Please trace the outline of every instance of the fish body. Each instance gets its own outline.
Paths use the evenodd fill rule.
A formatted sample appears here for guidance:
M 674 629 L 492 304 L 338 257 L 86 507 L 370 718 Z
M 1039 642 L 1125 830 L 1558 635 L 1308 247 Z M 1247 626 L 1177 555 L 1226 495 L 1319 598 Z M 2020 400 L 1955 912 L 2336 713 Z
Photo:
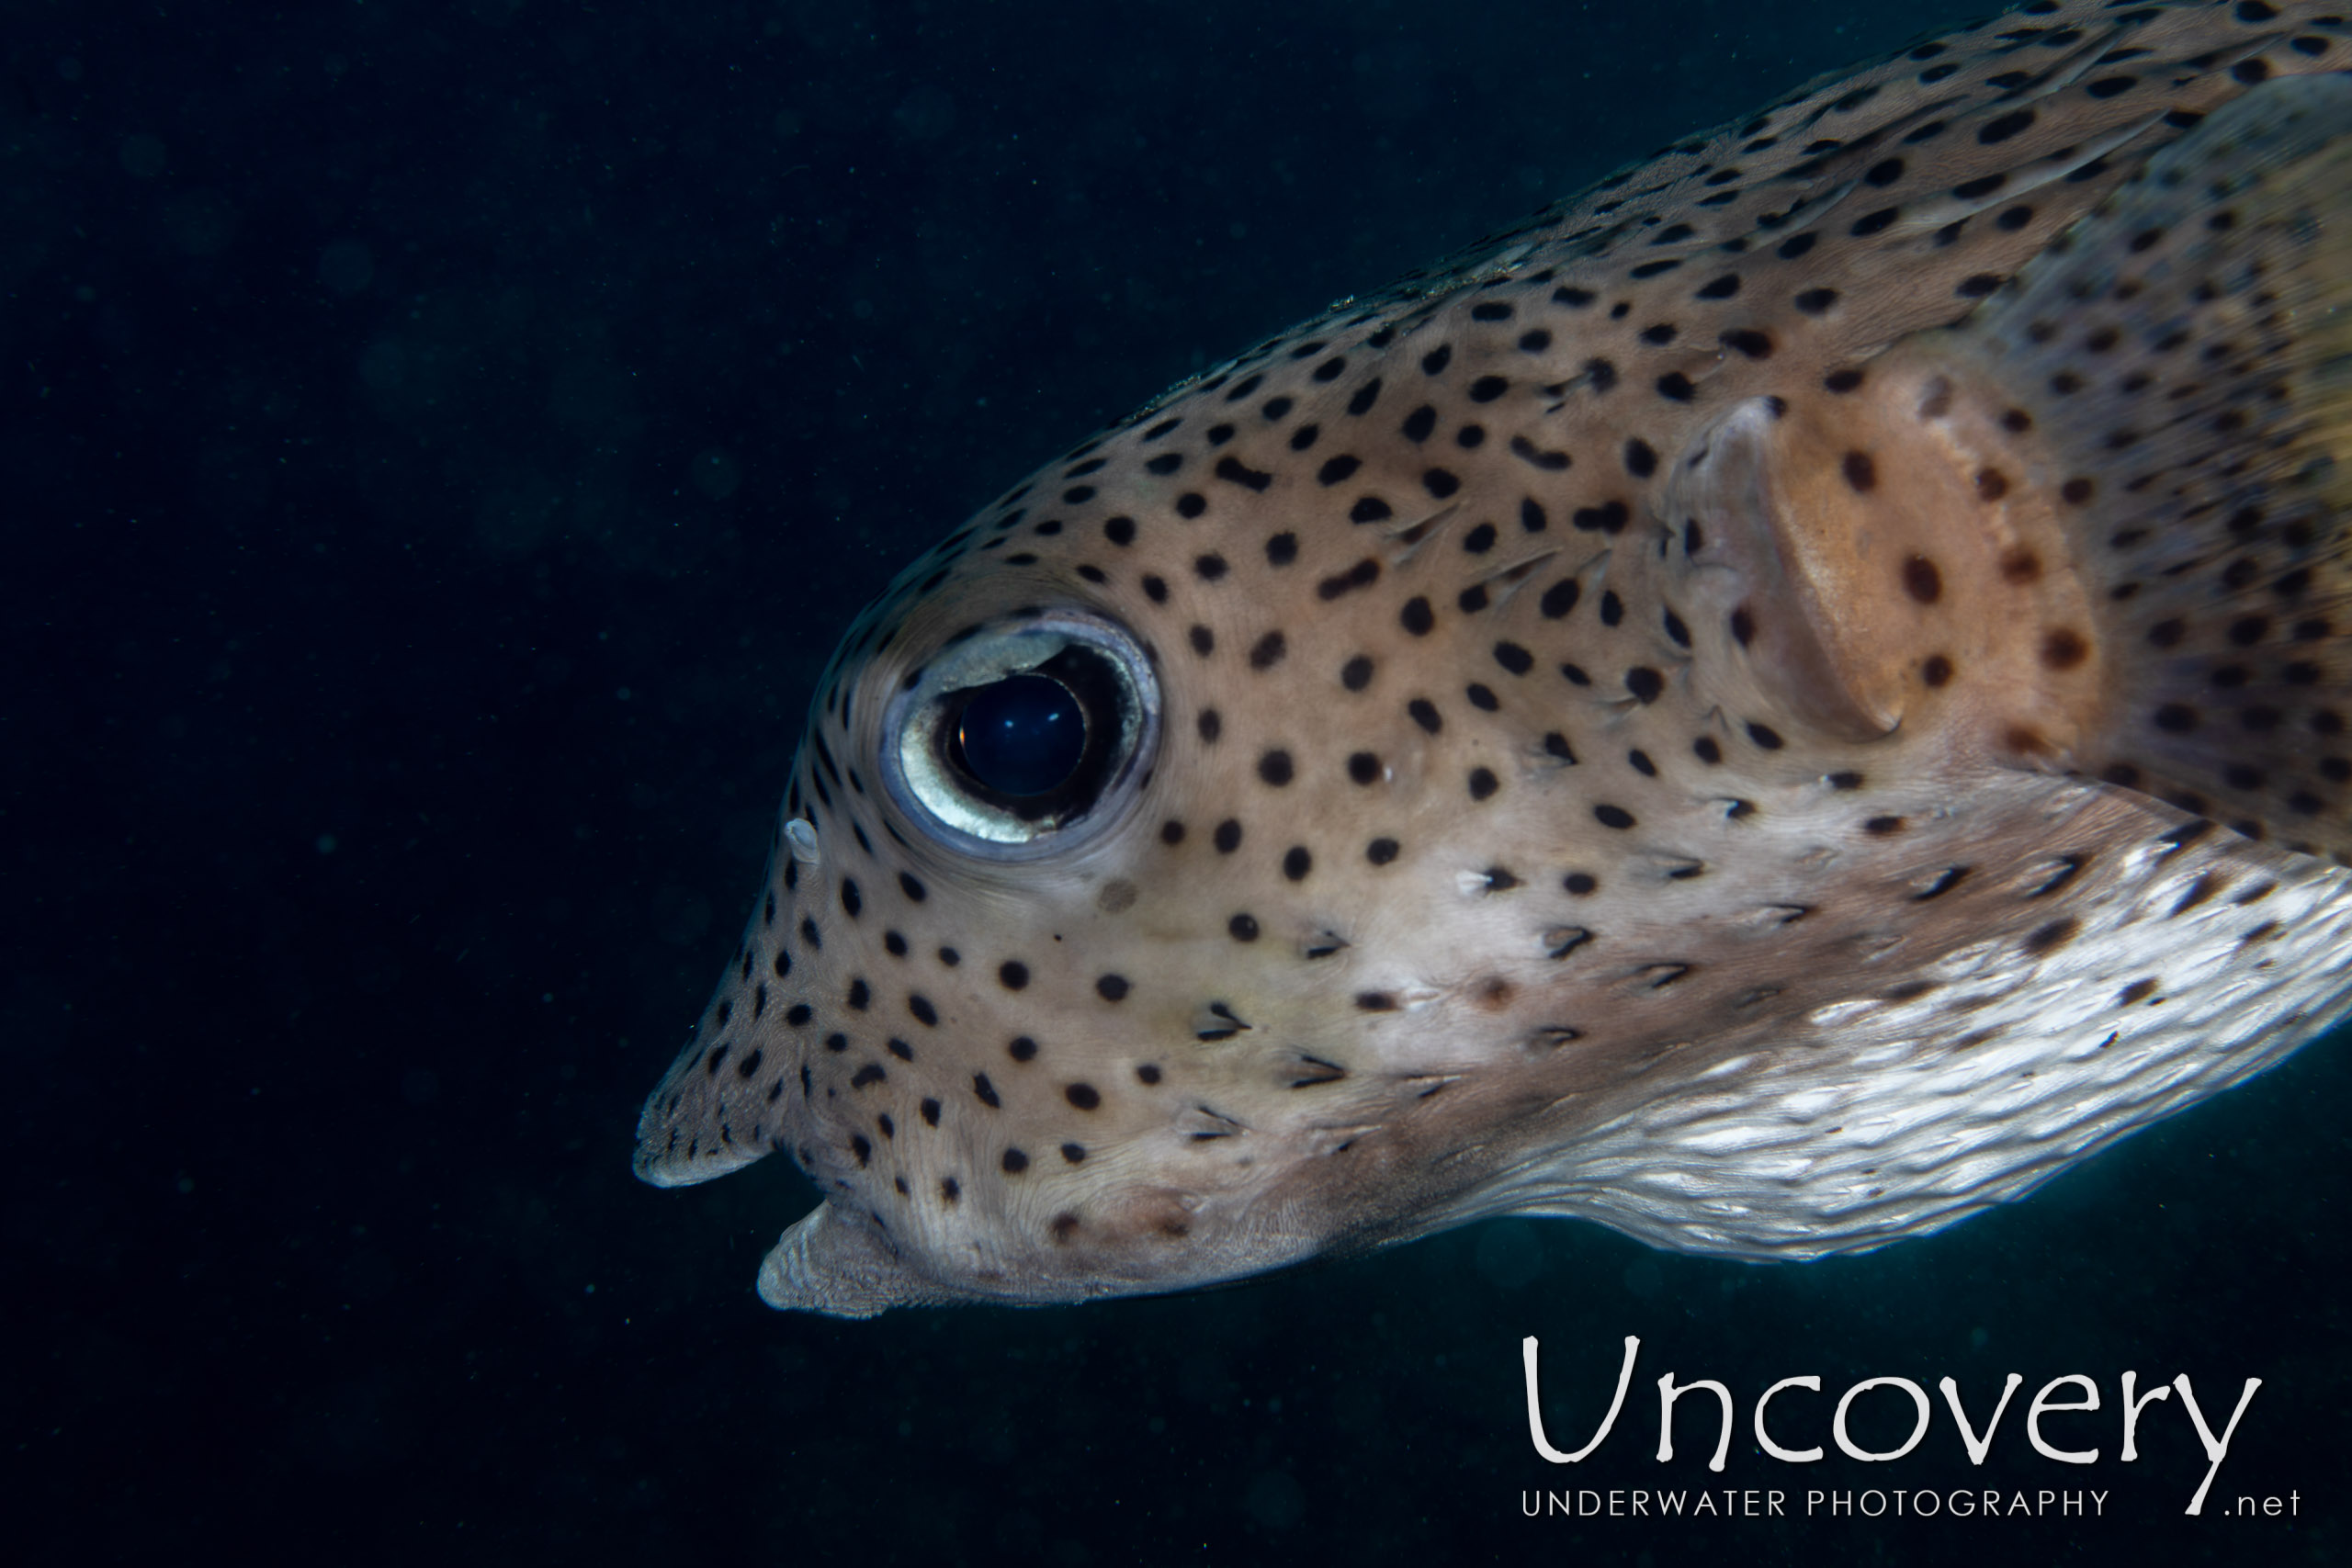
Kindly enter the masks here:
M 2110 6 L 2043 1 L 1832 79 L 1620 174 L 1449 264 L 1332 311 L 1183 385 L 1040 469 L 930 551 L 854 623 L 820 684 L 754 913 L 709 1010 L 640 1118 L 638 1172 L 663 1186 L 707 1179 L 784 1148 L 826 1193 L 761 1269 L 771 1304 L 857 1316 L 925 1302 L 1043 1303 L 1183 1289 L 1509 1213 L 1586 1216 L 1681 1251 L 1790 1259 L 1883 1246 L 2018 1196 L 2118 1136 L 2252 1075 L 2346 1015 L 2352 897 L 2343 471 L 2352 29 L 2313 6 Z

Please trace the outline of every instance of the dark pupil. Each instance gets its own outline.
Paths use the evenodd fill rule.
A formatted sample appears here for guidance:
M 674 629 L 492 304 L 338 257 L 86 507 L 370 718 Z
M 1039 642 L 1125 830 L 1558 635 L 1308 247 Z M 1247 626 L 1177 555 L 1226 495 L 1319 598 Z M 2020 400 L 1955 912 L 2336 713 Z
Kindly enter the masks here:
M 1084 751 L 1086 739 L 1084 716 L 1073 694 L 1057 681 L 1034 674 L 1019 674 L 975 691 L 963 708 L 958 737 L 965 764 L 980 784 L 1007 796 L 1041 795 L 1062 784 L 1074 772 Z

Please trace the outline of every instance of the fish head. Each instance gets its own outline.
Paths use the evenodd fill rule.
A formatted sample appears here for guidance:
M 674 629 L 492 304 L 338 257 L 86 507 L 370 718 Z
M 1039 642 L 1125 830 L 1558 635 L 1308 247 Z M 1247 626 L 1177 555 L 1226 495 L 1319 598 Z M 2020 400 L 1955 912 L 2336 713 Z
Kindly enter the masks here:
M 1578 760 L 1547 696 L 1569 678 L 1498 628 L 1500 609 L 1564 621 L 1612 545 L 1601 531 L 1552 525 L 1509 476 L 1430 457 L 1428 436 L 1467 457 L 1483 438 L 1471 400 L 1435 433 L 1428 405 L 1382 398 L 1383 378 L 1412 373 L 1453 324 L 1441 311 L 1394 354 L 1320 355 L 1313 330 L 1191 388 L 1018 487 L 914 565 L 853 626 L 820 684 L 734 993 L 648 1107 L 640 1171 L 692 1180 L 786 1146 L 828 1193 L 830 1246 L 864 1247 L 946 1298 L 1046 1299 L 1184 1287 L 1418 1231 L 1482 1184 L 1509 1145 L 1487 1130 L 1595 1088 L 1611 1074 L 1560 1054 L 1587 1026 L 1560 1012 L 1560 964 L 1590 940 L 1577 908 L 1620 874 L 1662 883 L 1683 868 L 1609 843 L 1645 804 L 1636 774 L 1563 835 L 1566 776 Z M 741 1099 L 717 1147 L 680 1148 L 701 1096 Z M 729 1027 L 783 1036 L 750 1056 Z M 1543 1074 L 1471 1072 L 1517 1060 L 1553 1065 Z

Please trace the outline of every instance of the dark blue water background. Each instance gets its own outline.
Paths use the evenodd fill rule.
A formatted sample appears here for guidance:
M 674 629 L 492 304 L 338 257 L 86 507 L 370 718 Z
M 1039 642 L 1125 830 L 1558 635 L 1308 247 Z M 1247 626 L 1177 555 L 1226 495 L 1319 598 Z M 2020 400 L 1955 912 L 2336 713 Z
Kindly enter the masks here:
M 731 949 L 814 675 L 854 604 L 983 499 L 1192 369 L 1505 222 L 1611 166 L 1947 17 L 1939 4 L 976 4 L 100 6 L 10 6 L 0 93 L 0 1045 L 7 1069 L 6 1473 L 18 1560 L 662 1561 L 1107 1562 L 1330 1553 L 1336 1562 L 2336 1561 L 2346 1541 L 2345 1061 L 2322 1050 L 2067 1177 L 2030 1204 L 1869 1258 L 1765 1269 L 1660 1256 L 1589 1227 L 1508 1222 L 1223 1293 L 1072 1310 L 907 1312 L 865 1325 L 768 1314 L 750 1293 L 757 1257 L 812 1195 L 782 1161 L 692 1192 L 655 1192 L 628 1175 L 632 1119 Z M 1724 1378 L 1744 1401 L 1726 1483 L 1743 1486 L 2099 1486 L 2101 1520 L 1522 1521 L 1522 1488 L 1704 1484 L 1697 1430 L 1658 1465 L 1651 1378 Z M 1910 1461 L 1792 1469 L 1758 1455 L 1744 1403 L 1782 1375 L 1959 1377 L 1980 1407 L 2008 1370 L 2029 1378 L 1986 1472 L 1971 1471 L 1945 1418 Z M 2175 1405 L 2153 1413 L 2142 1463 L 2116 1463 L 2115 1379 L 2196 1373 L 2210 1407 L 2265 1376 L 2216 1495 L 2302 1493 L 2297 1522 L 2179 1517 L 2203 1465 Z M 1534 1459 L 1521 1416 L 1519 1338 L 1543 1335 L 1560 1421 L 1589 1425 L 1628 1332 L 1646 1349 L 1620 1435 L 1572 1475 Z M 2025 1450 L 2023 1401 L 2066 1371 L 2100 1380 L 2099 1466 L 2070 1472 Z

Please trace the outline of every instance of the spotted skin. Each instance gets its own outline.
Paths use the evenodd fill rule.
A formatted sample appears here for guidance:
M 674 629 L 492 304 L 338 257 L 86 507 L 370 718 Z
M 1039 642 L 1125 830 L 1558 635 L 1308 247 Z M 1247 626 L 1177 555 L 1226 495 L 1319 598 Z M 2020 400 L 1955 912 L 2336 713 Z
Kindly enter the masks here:
M 1182 385 L 982 509 L 857 618 L 823 680 L 783 812 L 769 880 L 710 1010 L 639 1122 L 639 1174 L 682 1185 L 786 1149 L 827 1193 L 762 1268 L 770 1303 L 855 1316 L 922 1302 L 1038 1303 L 1180 1289 L 1511 1212 L 1593 1217 L 1667 1247 L 1751 1258 L 1809 1258 L 1924 1233 L 2023 1191 L 2115 1137 L 2251 1075 L 2344 1014 L 2352 910 L 2341 527 L 2339 302 L 2348 23 L 2322 6 L 2053 5 L 2044 0 L 1796 93 Z M 887 704 L 949 650 L 1059 607 L 1099 615 L 1141 644 L 1163 702 L 1150 764 L 1068 849 L 1013 863 L 960 854 L 901 809 L 879 778 Z

